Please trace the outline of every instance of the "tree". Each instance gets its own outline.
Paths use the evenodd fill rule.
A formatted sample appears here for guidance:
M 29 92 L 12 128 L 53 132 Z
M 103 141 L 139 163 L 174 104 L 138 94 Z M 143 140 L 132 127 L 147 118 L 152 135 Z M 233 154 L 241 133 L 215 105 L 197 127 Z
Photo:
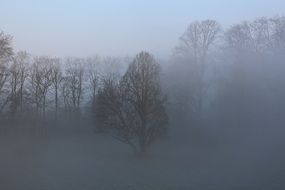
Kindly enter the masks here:
M 55 111 L 55 117 L 57 120 L 58 112 L 59 103 L 58 98 L 59 88 L 61 83 L 63 79 L 62 72 L 60 65 L 60 59 L 54 59 L 53 62 L 51 76 L 52 74 L 52 83 L 54 90 Z
M 45 118 L 46 114 L 46 109 L 47 103 L 46 105 L 47 95 L 48 91 L 52 84 L 52 69 L 53 59 L 48 57 L 36 57 L 34 61 L 32 72 L 32 79 L 34 99 L 34 100 L 36 104 L 37 113 L 41 107 L 42 111 L 43 118 Z
M 276 51 L 282 47 L 282 39 L 283 34 L 282 29 L 285 25 L 282 24 L 282 19 L 278 17 L 270 19 L 263 17 L 252 21 L 246 21 L 232 26 L 225 32 L 225 54 L 227 57 L 227 62 L 228 68 L 226 80 L 220 83 L 220 87 L 222 87 L 219 91 L 221 99 L 216 102 L 220 102 L 219 109 L 221 114 L 231 122 L 237 125 L 243 126 L 251 120 L 257 112 L 253 108 L 257 107 L 256 102 L 258 101 L 262 102 L 263 96 L 265 94 L 259 86 L 262 83 L 264 87 L 268 84 L 270 80 L 264 78 L 264 76 L 270 76 L 268 69 L 274 61 L 274 67 L 277 68 L 281 65 L 277 64 L 276 58 L 280 58 L 280 55 L 276 54 Z M 275 86 L 275 83 L 270 85 Z
M 270 19 L 271 23 L 273 23 L 274 28 L 273 37 L 274 43 L 276 47 L 281 48 L 284 52 L 285 44 L 285 18 L 284 16 L 282 17 L 277 17 Z
M 142 52 L 135 57 L 135 58 L 128 68 L 127 71 L 120 81 L 113 77 L 109 77 L 103 81 L 103 86 L 99 91 L 96 100 L 96 113 L 97 125 L 104 129 L 117 139 L 131 146 L 135 151 L 143 154 L 148 146 L 154 142 L 158 138 L 165 134 L 167 130 L 167 126 L 168 118 L 165 110 L 166 96 L 162 93 L 160 85 L 160 66 L 148 52 Z
M 76 59 L 68 58 L 66 61 L 65 70 L 65 74 L 63 88 L 63 93 L 66 110 L 67 108 L 70 113 L 76 114 L 76 116 L 80 116 L 81 101 L 82 103 L 83 93 L 84 68 L 83 66 L 84 60 L 80 59 Z
M 221 30 L 221 27 L 219 23 L 213 20 L 203 20 L 205 21 L 198 22 L 198 21 L 191 23 L 187 29 L 184 33 L 180 38 L 180 45 L 176 48 L 176 52 L 185 56 L 191 57 L 194 61 L 196 63 L 204 63 L 207 55 L 212 45 L 216 42 L 218 35 Z
M 177 83 L 174 88 L 180 87 L 183 91 L 178 94 L 173 93 L 173 97 L 175 96 L 180 97 L 173 100 L 172 99 L 173 103 L 178 105 L 181 109 L 181 115 L 190 113 L 191 114 L 184 117 L 188 118 L 186 119 L 195 117 L 200 118 L 203 104 L 203 98 L 207 91 L 207 86 L 205 82 L 205 75 L 208 58 L 211 50 L 218 41 L 219 35 L 222 29 L 220 25 L 217 21 L 213 20 L 205 20 L 203 21 L 198 21 L 191 23 L 184 33 L 180 38 L 179 45 L 175 49 L 175 64 L 171 70 L 177 70 L 175 71 L 169 71 L 174 73 L 172 81 Z M 177 76 L 177 72 L 181 73 Z
M 235 51 L 236 56 L 238 57 L 252 54 L 256 54 L 258 56 L 265 56 L 267 51 L 275 51 L 276 49 L 280 49 L 284 50 L 285 34 L 285 17 L 281 17 L 269 18 L 263 17 L 255 20 L 251 22 L 244 22 L 240 24 L 237 24 L 231 27 L 225 34 L 225 41 L 227 46 L 230 50 Z
M 12 37 L 9 35 L 7 35 L 2 32 L 0 32 L 0 63 L 2 63 L 6 61 L 6 60 L 10 58 L 10 57 L 13 53 L 13 49 L 11 45 Z
M 0 99 L 0 113 L 2 112 L 8 103 L 9 101 L 9 94 L 5 88 L 7 80 L 8 80 L 9 73 L 8 64 L 9 60 L 11 57 L 13 53 L 13 50 L 11 45 L 12 37 L 9 35 L 7 35 L 2 32 L 0 32 Z
M 25 52 L 19 52 L 12 58 L 12 62 L 9 69 L 9 76 L 10 94 L 10 111 L 13 116 L 18 110 L 22 112 L 23 110 L 23 104 L 24 90 L 25 92 L 24 85 L 26 80 L 28 76 L 28 67 L 30 59 L 30 56 Z
M 95 58 L 90 58 L 87 60 L 88 64 L 87 66 L 88 76 L 89 85 L 91 93 L 91 102 L 93 106 L 95 104 L 95 100 L 97 92 L 99 85 L 99 74 L 100 76 L 99 69 L 99 65 L 100 61 L 99 57 L 93 57 Z

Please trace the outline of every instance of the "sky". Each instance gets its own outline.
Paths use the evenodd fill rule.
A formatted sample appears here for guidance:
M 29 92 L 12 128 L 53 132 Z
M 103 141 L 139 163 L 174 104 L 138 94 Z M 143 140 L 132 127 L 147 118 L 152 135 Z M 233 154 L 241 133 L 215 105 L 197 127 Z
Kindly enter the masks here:
M 0 30 L 13 36 L 13 45 L 16 51 L 25 50 L 34 55 L 39 55 L 58 56 L 62 57 L 73 56 L 83 57 L 96 55 L 131 56 L 143 50 L 148 51 L 159 57 L 164 57 L 169 55 L 177 43 L 179 38 L 191 22 L 197 20 L 209 19 L 214 19 L 220 22 L 225 28 L 244 20 L 252 20 L 258 17 L 265 16 L 269 17 L 276 16 L 285 16 L 285 0 L 0 0 Z

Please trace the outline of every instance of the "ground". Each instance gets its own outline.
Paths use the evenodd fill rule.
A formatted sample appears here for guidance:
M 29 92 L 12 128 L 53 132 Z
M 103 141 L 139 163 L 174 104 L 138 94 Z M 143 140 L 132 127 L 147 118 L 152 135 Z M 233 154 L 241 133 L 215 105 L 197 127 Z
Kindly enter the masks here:
M 251 155 L 262 155 L 263 148 L 254 147 L 244 150 L 238 149 L 232 145 L 217 141 L 203 140 L 202 136 L 199 141 L 193 140 L 168 138 L 158 142 L 150 149 L 145 157 L 141 158 L 136 157 L 126 145 L 120 143 L 105 135 L 91 133 L 87 134 L 47 137 L 35 137 L 19 135 L 0 136 L 0 189 L 7 190 L 87 190 L 95 189 L 106 190 L 116 189 L 133 190 L 204 189 L 283 189 L 282 179 L 284 172 L 283 157 L 276 157 L 274 161 L 261 157 L 251 157 Z M 246 144 L 240 145 L 245 147 L 250 145 Z

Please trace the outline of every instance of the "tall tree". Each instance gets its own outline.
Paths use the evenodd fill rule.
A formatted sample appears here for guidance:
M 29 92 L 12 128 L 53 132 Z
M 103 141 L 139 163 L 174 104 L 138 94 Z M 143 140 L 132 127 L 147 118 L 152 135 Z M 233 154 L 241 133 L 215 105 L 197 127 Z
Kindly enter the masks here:
M 184 89 L 184 98 L 180 98 L 172 101 L 182 106 L 179 107 L 183 108 L 182 113 L 191 113 L 190 117 L 195 114 L 196 117 L 201 115 L 202 108 L 203 104 L 203 97 L 205 96 L 207 89 L 207 85 L 205 82 L 205 77 L 206 67 L 208 60 L 209 54 L 214 45 L 218 43 L 218 39 L 222 29 L 220 25 L 217 21 L 213 20 L 205 20 L 203 21 L 198 21 L 191 23 L 184 33 L 180 38 L 179 45 L 175 49 L 175 62 L 180 64 L 175 64 L 174 69 L 181 73 L 180 80 L 177 78 L 172 80 L 176 81 L 181 88 Z M 174 77 L 178 76 L 174 73 Z M 186 83 L 183 81 L 189 81 Z M 188 114 L 187 118 L 190 118 Z
M 52 74 L 51 72 L 52 78 L 52 84 L 54 89 L 54 93 L 55 109 L 55 117 L 57 120 L 58 115 L 58 111 L 59 103 L 58 99 L 59 89 L 61 83 L 63 79 L 62 72 L 60 64 L 60 59 L 53 59 L 52 70 Z
M 191 57 L 194 61 L 196 63 L 204 63 L 210 48 L 216 41 L 219 34 L 220 31 L 221 33 L 221 28 L 220 24 L 216 21 L 212 20 L 205 20 L 200 22 L 198 21 L 191 23 L 184 33 L 180 38 L 180 44 L 177 48 L 176 46 L 176 51 L 178 54 L 182 54 L 184 56 Z
M 63 93 L 64 95 L 66 108 L 71 109 L 70 111 L 77 116 L 79 116 L 81 112 L 81 103 L 82 103 L 84 84 L 83 86 L 84 78 L 84 60 L 82 59 L 78 59 L 68 58 L 66 61 L 65 69 L 65 73 Z
M 46 105 L 47 95 L 48 91 L 52 84 L 52 69 L 53 59 L 48 57 L 38 57 L 34 59 L 33 70 L 33 76 L 32 74 L 33 80 L 32 78 L 34 93 L 34 98 L 36 105 L 37 110 L 38 112 L 41 107 L 42 111 L 42 113 L 44 119 L 46 115 L 46 111 L 47 103 Z
M 11 66 L 10 64 L 9 72 L 10 78 L 9 76 L 10 90 L 11 88 L 10 95 L 10 108 L 11 114 L 15 115 L 18 110 L 22 113 L 23 109 L 23 101 L 24 93 L 25 89 L 24 88 L 25 82 L 28 76 L 28 68 L 30 60 L 30 56 L 25 52 L 18 52 L 14 57 L 13 55 Z
M 160 66 L 150 54 L 146 52 L 140 52 L 129 66 L 126 73 L 120 81 L 118 82 L 112 78 L 105 79 L 103 87 L 99 92 L 97 97 L 96 112 L 97 123 L 101 128 L 104 127 L 115 138 L 129 145 L 137 151 L 137 152 L 144 153 L 147 147 L 159 137 L 166 133 L 168 118 L 165 110 L 166 98 L 161 91 L 160 82 Z
M 13 53 L 13 50 L 11 45 L 12 37 L 9 35 L 7 35 L 2 32 L 0 32 L 0 113 L 2 112 L 8 103 L 9 101 L 9 94 L 5 89 L 6 84 L 8 79 L 9 73 L 8 67 L 8 63 Z
M 99 69 L 100 60 L 99 57 L 93 57 L 95 58 L 90 58 L 86 61 L 88 62 L 87 66 L 89 86 L 91 95 L 91 101 L 92 105 L 94 105 L 97 92 L 99 85 L 99 80 L 100 76 Z

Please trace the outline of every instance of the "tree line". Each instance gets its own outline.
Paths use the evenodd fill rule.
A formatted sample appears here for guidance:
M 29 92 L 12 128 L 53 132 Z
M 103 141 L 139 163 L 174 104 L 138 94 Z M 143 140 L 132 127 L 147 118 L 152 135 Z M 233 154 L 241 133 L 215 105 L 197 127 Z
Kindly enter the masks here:
M 285 49 L 285 17 L 276 17 L 272 18 L 259 18 L 251 22 L 247 21 L 233 25 L 225 29 L 215 20 L 196 21 L 191 23 L 180 37 L 177 45 L 173 50 L 173 54 L 166 63 L 159 63 L 149 52 L 141 52 L 133 58 L 100 57 L 86 58 L 68 58 L 64 59 L 44 56 L 34 57 L 25 52 L 15 53 L 11 45 L 12 37 L 0 32 L 0 115 L 2 119 L 29 118 L 43 121 L 51 119 L 59 120 L 63 118 L 67 120 L 76 118 L 77 120 L 89 118 L 93 120 L 97 131 L 106 132 L 116 139 L 127 144 L 137 152 L 145 152 L 146 148 L 157 139 L 167 134 L 167 125 L 172 127 L 183 125 L 189 128 L 202 125 L 235 126 L 257 125 L 268 121 L 283 111 L 282 97 L 285 93 L 282 87 Z M 277 108 L 273 106 L 278 102 Z

